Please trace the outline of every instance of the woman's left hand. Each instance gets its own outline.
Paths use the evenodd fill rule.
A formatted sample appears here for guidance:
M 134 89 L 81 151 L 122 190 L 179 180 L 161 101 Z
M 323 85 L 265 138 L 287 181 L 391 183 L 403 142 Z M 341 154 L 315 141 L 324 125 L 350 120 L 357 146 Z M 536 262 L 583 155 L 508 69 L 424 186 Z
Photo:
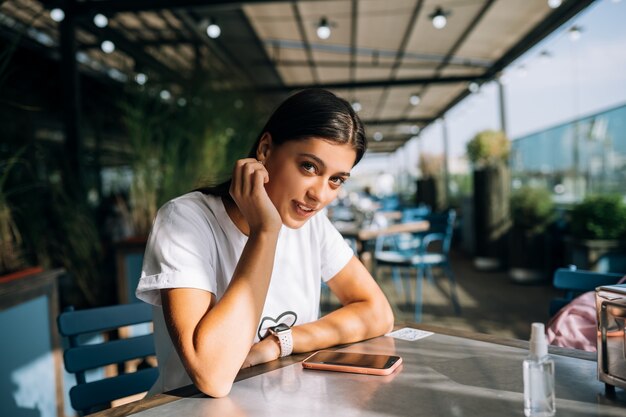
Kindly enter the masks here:
M 254 344 L 251 348 L 242 366 L 242 368 L 250 367 L 259 364 L 268 362 L 280 358 L 280 346 L 276 337 L 276 336 L 270 335 L 259 342 Z

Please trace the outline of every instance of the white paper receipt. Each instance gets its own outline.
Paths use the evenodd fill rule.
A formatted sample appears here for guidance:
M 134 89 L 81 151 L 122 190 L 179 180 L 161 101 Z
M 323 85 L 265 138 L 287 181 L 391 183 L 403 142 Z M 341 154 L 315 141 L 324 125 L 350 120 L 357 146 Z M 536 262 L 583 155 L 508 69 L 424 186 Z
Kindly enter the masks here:
M 425 331 L 412 328 L 401 328 L 385 335 L 388 336 L 399 339 L 410 341 L 415 341 L 432 335 L 435 333 L 431 332 Z

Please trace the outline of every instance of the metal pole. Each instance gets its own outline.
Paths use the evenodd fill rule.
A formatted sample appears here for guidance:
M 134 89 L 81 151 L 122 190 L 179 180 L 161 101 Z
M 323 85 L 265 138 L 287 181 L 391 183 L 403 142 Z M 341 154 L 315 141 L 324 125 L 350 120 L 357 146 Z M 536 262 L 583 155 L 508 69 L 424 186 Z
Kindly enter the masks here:
M 445 205 L 447 207 L 450 201 L 449 174 L 449 167 L 448 163 L 449 157 L 449 140 L 447 126 L 447 121 L 444 115 L 441 119 L 444 149 L 443 167 L 444 169 Z
M 498 77 L 497 79 L 498 88 L 499 96 L 499 105 L 500 125 L 502 132 L 507 136 L 506 112 L 505 99 L 505 89 L 502 83 Z
M 65 18 L 60 25 L 61 78 L 63 118 L 65 134 L 65 142 L 66 160 L 64 172 L 64 183 L 66 191 L 81 199 L 84 195 L 84 191 L 82 159 L 82 141 L 80 129 L 80 99 L 79 76 L 76 58 L 77 48 L 75 33 L 76 29 L 76 16 L 74 12 L 75 0 L 69 0 L 64 3 Z

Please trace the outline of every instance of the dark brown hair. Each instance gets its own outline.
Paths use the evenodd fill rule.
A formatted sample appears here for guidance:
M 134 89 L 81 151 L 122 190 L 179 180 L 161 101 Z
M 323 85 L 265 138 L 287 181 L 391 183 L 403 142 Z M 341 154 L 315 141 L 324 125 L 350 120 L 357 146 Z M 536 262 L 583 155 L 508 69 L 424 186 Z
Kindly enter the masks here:
M 306 89 L 294 94 L 286 99 L 273 113 L 258 136 L 247 157 L 255 158 L 260 141 L 264 133 L 269 133 L 272 138 L 272 144 L 279 146 L 287 141 L 319 138 L 333 143 L 344 144 L 350 144 L 356 151 L 355 165 L 360 161 L 367 148 L 367 141 L 363 124 L 358 116 L 347 101 L 324 89 Z M 206 194 L 221 195 L 227 195 L 230 184 L 230 180 L 216 186 L 198 189 Z

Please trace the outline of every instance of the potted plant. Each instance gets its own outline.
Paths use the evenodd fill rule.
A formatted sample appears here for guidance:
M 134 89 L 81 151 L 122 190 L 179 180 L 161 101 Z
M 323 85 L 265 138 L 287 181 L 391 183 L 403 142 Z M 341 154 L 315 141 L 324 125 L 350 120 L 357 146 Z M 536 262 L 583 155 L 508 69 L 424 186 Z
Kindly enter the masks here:
M 523 283 L 531 283 L 545 280 L 549 274 L 549 267 L 551 254 L 549 236 L 547 232 L 555 217 L 555 208 L 549 191 L 543 188 L 536 188 L 528 186 L 524 186 L 512 193 L 510 203 L 512 225 L 509 235 L 509 276 L 514 282 Z
M 586 198 L 571 209 L 569 226 L 570 236 L 566 241 L 569 262 L 581 269 L 592 270 L 607 269 L 600 267 L 599 262 L 608 255 L 626 257 L 626 206 L 620 195 L 595 195 Z
M 445 182 L 442 174 L 443 164 L 443 155 L 438 155 L 427 153 L 420 153 L 419 160 L 419 168 L 421 172 L 421 177 L 417 181 L 416 203 L 423 204 L 429 207 L 435 212 L 443 210 L 447 206 L 445 191 Z
M 510 226 L 509 200 L 510 190 L 510 173 L 508 167 L 508 160 L 510 149 L 510 142 L 502 131 L 486 130 L 478 133 L 467 143 L 467 155 L 473 166 L 473 211 L 475 246 L 475 267 L 482 270 L 491 270 L 500 268 L 505 257 L 506 239 L 507 233 Z

